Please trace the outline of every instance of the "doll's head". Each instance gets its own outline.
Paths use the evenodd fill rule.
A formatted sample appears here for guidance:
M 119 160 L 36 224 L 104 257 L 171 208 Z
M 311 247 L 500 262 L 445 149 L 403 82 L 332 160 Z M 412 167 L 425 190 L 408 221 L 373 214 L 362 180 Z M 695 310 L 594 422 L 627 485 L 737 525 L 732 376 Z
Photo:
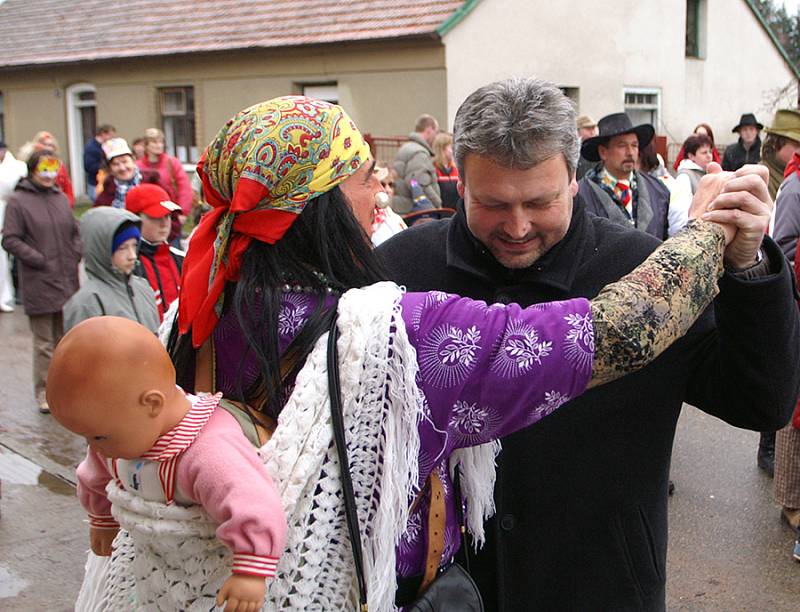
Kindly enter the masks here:
M 125 318 L 105 316 L 88 319 L 71 329 L 56 346 L 48 373 L 47 396 L 53 417 L 66 428 L 86 438 L 92 449 L 107 457 L 130 459 L 137 458 L 150 449 L 159 437 L 176 425 L 188 411 L 188 402 L 180 389 L 175 386 L 175 372 L 168 355 L 154 335 L 143 326 Z

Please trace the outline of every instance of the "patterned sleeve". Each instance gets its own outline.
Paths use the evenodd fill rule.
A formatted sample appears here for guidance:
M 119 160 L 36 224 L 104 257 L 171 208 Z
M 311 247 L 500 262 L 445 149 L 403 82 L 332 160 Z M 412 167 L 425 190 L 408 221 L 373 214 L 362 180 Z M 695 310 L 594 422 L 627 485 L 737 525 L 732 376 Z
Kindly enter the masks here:
M 416 348 L 419 367 L 419 385 L 426 401 L 425 414 L 420 430 L 423 453 L 434 451 L 433 459 L 456 448 L 480 444 L 502 437 L 537 421 L 583 391 L 590 379 L 594 344 L 589 302 L 583 298 L 539 305 L 524 309 L 514 304 L 488 306 L 483 302 L 437 292 L 406 294 L 402 299 L 402 314 L 411 344 Z
M 595 336 L 595 355 L 590 387 L 613 380 L 642 367 L 654 359 L 673 342 L 684 334 L 718 293 L 717 282 L 723 272 L 724 233 L 717 224 L 691 221 L 685 230 L 661 245 L 637 268 L 619 281 L 605 287 L 590 303 Z
M 692 221 L 685 230 L 662 245 L 632 273 L 603 289 L 591 303 L 583 298 L 535 305 L 522 310 L 518 305 L 490 304 L 439 292 L 409 293 L 402 298 L 402 316 L 419 365 L 418 383 L 426 402 L 424 418 L 419 427 L 422 447 L 426 466 L 432 466 L 455 448 L 477 445 L 497 439 L 539 421 L 590 386 L 607 382 L 645 366 L 687 330 L 717 294 L 717 279 L 721 276 L 724 234 L 717 225 Z

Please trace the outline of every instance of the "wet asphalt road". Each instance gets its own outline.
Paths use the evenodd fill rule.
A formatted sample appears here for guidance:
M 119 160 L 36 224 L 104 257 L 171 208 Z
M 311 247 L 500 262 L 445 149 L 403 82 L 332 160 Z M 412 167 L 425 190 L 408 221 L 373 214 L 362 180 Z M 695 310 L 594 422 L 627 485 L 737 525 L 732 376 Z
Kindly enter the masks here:
M 668 559 L 668 610 L 723 612 L 796 612 L 800 610 L 800 564 L 791 560 L 792 533 L 779 519 L 779 506 L 772 500 L 771 480 L 756 468 L 755 456 L 758 434 L 735 429 L 688 406 L 679 421 L 672 471 L 677 490 L 670 502 L 670 545 Z M 59 427 L 50 417 L 37 413 L 30 382 L 31 344 L 26 318 L 19 308 L 13 314 L 0 314 L 0 451 L 0 478 L 3 487 L 0 502 L 0 611 L 70 611 L 80 584 L 88 541 L 88 530 L 74 492 L 74 467 L 83 455 L 83 441 Z M 536 610 L 527 604 L 519 610 Z

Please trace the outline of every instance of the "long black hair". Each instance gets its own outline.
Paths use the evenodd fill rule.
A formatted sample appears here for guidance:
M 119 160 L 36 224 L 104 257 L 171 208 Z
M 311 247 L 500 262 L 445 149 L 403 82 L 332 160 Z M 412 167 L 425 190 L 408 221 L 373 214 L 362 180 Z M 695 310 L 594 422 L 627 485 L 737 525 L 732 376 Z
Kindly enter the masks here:
M 283 288 L 287 284 L 313 288 L 315 293 L 327 295 L 329 286 L 337 294 L 348 289 L 365 286 L 386 278 L 386 274 L 372 249 L 368 237 L 357 221 L 340 188 L 336 187 L 309 202 L 281 240 L 273 245 L 254 240 L 243 254 L 239 281 L 226 285 L 224 310 L 233 308 L 244 337 L 260 371 L 256 384 L 242 388 L 245 355 L 240 364 L 235 398 L 273 418 L 277 418 L 285 399 L 285 388 L 290 385 L 319 337 L 327 330 L 332 312 L 324 299 L 319 300 L 316 308 L 282 357 L 279 353 L 278 318 Z M 194 377 L 194 352 L 191 347 L 190 332 L 174 341 L 171 352 L 181 386 L 191 388 Z

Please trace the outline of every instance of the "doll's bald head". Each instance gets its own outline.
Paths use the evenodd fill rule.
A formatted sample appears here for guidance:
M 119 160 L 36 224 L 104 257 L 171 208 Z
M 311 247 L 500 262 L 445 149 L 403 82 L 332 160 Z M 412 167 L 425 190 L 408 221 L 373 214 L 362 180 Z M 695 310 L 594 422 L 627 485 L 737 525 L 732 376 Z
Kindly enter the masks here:
M 77 325 L 64 336 L 55 349 L 48 372 L 47 399 L 54 417 L 67 428 L 87 438 L 110 438 L 103 429 L 112 421 L 123 421 L 130 424 L 131 435 L 140 430 L 156 437 L 172 426 L 172 416 L 163 414 L 164 410 L 177 395 L 183 396 L 175 386 L 175 371 L 166 351 L 154 335 L 143 326 L 128 319 L 110 316 L 91 318 Z M 139 444 L 146 445 L 148 438 Z

